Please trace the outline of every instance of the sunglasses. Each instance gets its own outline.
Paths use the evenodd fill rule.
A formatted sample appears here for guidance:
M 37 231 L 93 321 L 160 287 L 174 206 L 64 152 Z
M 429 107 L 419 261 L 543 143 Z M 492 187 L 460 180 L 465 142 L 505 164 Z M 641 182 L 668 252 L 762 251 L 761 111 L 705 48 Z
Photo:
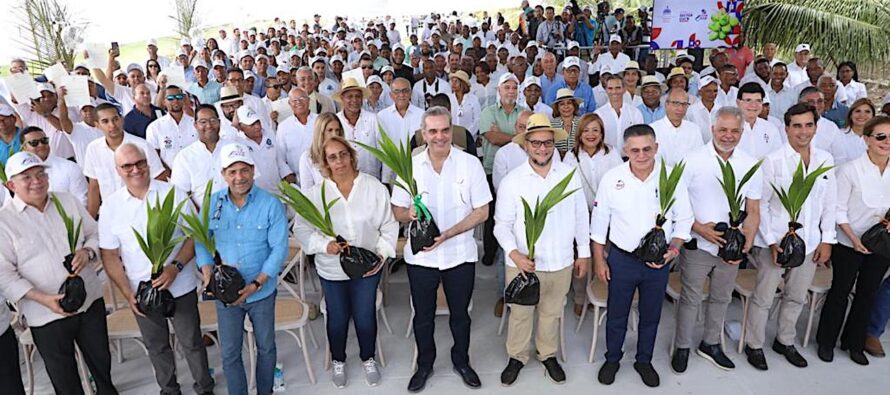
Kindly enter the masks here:
M 27 141 L 27 144 L 31 146 L 32 147 L 37 147 L 41 145 L 49 145 L 49 138 L 47 137 L 43 137 L 43 138 Z M 886 135 L 883 136 L 886 138 Z
M 371 69 L 373 69 L 373 66 L 371 65 L 362 65 L 361 68 L 366 70 Z
M 885 133 L 880 133 L 878 134 L 871 135 L 868 137 L 871 137 L 880 142 L 886 140 L 888 137 L 889 136 Z M 46 139 L 45 137 L 44 140 Z
M 173 95 L 168 95 L 166 96 L 166 100 L 171 100 L 169 101 L 178 100 L 183 100 L 185 96 L 184 94 L 177 94 Z

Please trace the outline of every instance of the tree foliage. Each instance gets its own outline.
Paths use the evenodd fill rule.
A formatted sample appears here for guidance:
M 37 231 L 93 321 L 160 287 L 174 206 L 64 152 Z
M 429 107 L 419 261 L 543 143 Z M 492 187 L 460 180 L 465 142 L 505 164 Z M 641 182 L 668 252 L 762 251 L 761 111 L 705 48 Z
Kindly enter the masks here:
M 41 69 L 59 61 L 69 69 L 73 69 L 76 50 L 77 46 L 82 42 L 82 33 L 86 23 L 75 16 L 66 6 L 61 4 L 59 0 L 21 0 L 20 5 L 12 10 L 18 25 L 19 35 L 13 39 L 27 52 L 27 60 Z
M 198 0 L 173 0 L 174 6 L 174 15 L 169 16 L 176 24 L 176 33 L 182 38 L 190 38 L 192 35 L 193 29 L 199 26 L 200 22 L 197 14 Z

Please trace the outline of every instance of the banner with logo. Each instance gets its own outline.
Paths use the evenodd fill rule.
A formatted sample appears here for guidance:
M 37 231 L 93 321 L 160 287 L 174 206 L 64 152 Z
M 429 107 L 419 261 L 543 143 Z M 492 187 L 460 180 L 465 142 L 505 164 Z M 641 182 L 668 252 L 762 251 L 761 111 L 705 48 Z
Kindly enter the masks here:
M 701 48 L 736 47 L 739 43 L 739 36 L 742 30 L 742 15 L 746 0 L 654 0 L 652 19 L 651 49 L 662 49 Z

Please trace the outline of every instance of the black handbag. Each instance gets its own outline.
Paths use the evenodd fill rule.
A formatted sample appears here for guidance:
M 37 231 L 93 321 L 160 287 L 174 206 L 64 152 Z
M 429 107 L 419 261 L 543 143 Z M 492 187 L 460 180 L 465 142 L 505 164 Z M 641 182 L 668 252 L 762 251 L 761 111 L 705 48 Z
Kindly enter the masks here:
M 540 299 L 540 281 L 534 272 L 530 273 L 521 273 L 512 280 L 505 290 L 504 301 L 506 303 L 529 306 L 537 305 Z
M 887 229 L 888 223 L 890 223 L 890 209 L 888 211 L 883 219 L 878 223 L 869 228 L 866 232 L 864 232 L 860 239 L 862 243 L 869 251 L 882 257 L 890 259 L 890 230 Z

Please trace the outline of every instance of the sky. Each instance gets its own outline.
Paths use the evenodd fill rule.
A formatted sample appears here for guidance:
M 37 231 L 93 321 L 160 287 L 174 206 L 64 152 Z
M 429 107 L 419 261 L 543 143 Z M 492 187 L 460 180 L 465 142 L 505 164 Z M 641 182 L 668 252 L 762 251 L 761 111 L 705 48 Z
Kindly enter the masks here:
M 270 20 L 277 16 L 287 20 L 295 19 L 299 22 L 305 19 L 311 20 L 311 14 L 320 13 L 325 26 L 336 15 L 348 14 L 349 20 L 388 15 L 407 15 L 433 12 L 428 2 L 420 0 L 346 0 L 317 2 L 309 0 L 199 0 L 198 7 L 202 27 L 236 23 L 240 24 L 257 20 Z M 173 0 L 59 0 L 76 18 L 87 21 L 86 42 L 109 43 L 113 41 L 124 43 L 174 35 L 175 23 L 169 17 L 173 12 Z M 9 60 L 20 55 L 21 51 L 11 37 L 21 36 L 14 13 L 4 11 L 0 16 L 0 60 L 4 68 Z M 489 10 L 518 6 L 521 0 L 448 0 L 446 9 L 436 10 L 443 13 L 452 10 L 464 11 L 478 10 L 481 6 Z M 20 6 L 23 0 L 0 0 L 0 11 Z M 311 10 L 299 6 L 310 2 L 312 6 Z

